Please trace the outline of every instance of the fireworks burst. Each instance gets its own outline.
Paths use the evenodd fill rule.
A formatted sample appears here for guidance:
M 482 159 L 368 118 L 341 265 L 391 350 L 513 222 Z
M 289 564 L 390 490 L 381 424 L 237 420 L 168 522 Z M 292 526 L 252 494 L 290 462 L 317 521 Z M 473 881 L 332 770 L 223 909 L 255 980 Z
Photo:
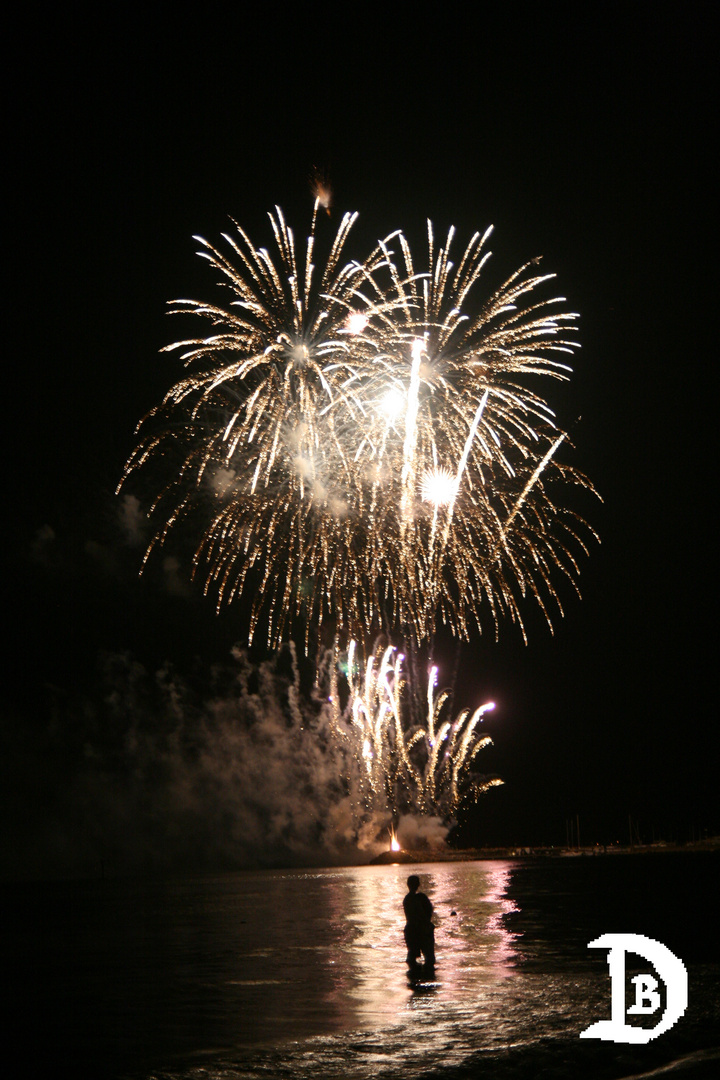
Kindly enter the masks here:
M 163 458 L 171 477 L 150 511 L 162 521 L 144 558 L 179 521 L 199 511 L 204 518 L 194 563 L 207 566 L 206 589 L 216 586 L 219 604 L 247 592 L 254 595 L 250 632 L 253 637 L 263 605 L 268 609 L 269 642 L 278 644 L 289 616 L 305 606 L 321 620 L 327 606 L 346 612 L 345 592 L 359 572 L 353 560 L 350 497 L 354 484 L 352 463 L 340 434 L 350 419 L 362 417 L 359 371 L 371 364 L 381 337 L 369 324 L 383 317 L 388 304 L 369 299 L 364 290 L 384 256 L 377 254 L 363 264 L 340 261 L 355 215 L 344 215 L 321 273 L 313 264 L 318 201 L 300 270 L 294 238 L 279 208 L 270 217 L 277 248 L 277 264 L 236 225 L 238 236 L 223 236 L 236 258 L 234 263 L 200 237 L 201 253 L 221 275 L 233 298 L 228 308 L 187 300 L 173 301 L 170 312 L 196 315 L 210 320 L 219 332 L 171 344 L 164 351 L 180 349 L 189 373 L 143 421 L 143 437 L 127 464 L 123 478 L 152 459 Z
M 437 668 L 432 665 L 428 678 L 425 714 L 422 722 L 414 726 L 407 718 L 406 683 L 403 668 L 405 656 L 393 647 L 387 647 L 377 656 L 371 655 L 364 665 L 358 662 L 356 642 L 351 642 L 347 655 L 347 675 L 350 697 L 344 712 L 340 712 L 337 688 L 331 698 L 335 715 L 335 729 L 347 738 L 355 755 L 362 799 L 367 810 L 390 808 L 395 816 L 411 810 L 449 820 L 466 797 L 477 798 L 483 791 L 502 782 L 498 777 L 478 775 L 472 767 L 476 755 L 493 741 L 479 730 L 484 714 L 496 707 L 491 701 L 474 710 L 463 710 L 452 720 L 446 718 L 449 690 L 436 695 Z
M 594 490 L 585 477 L 559 459 L 566 437 L 536 385 L 540 378 L 568 379 L 577 315 L 564 309 L 564 298 L 541 299 L 551 275 L 537 272 L 538 259 L 524 265 L 488 296 L 478 296 L 491 230 L 473 236 L 455 266 L 451 256 L 454 229 L 440 246 L 428 221 L 426 258 L 418 265 L 402 232 L 380 241 L 365 261 L 346 260 L 344 252 L 356 215 L 345 214 L 333 236 L 320 209 L 330 210 L 330 189 L 316 171 L 313 222 L 303 249 L 299 249 L 279 207 L 270 217 L 275 249 L 257 248 L 240 226 L 223 237 L 228 254 L 197 237 L 229 297 L 225 306 L 189 300 L 174 301 L 169 310 L 210 321 L 213 331 L 166 347 L 180 351 L 188 372 L 142 422 L 140 442 L 128 461 L 121 484 L 141 467 L 160 462 L 168 477 L 150 511 L 158 526 L 145 557 L 183 520 L 199 529 L 194 565 L 220 605 L 242 597 L 251 603 L 249 638 L 266 626 L 268 645 L 275 647 L 295 624 L 304 625 L 305 640 L 328 619 L 335 649 L 347 644 L 349 704 L 341 711 L 336 662 L 332 663 L 330 703 L 336 730 L 347 738 L 358 769 L 365 810 L 418 811 L 450 819 L 463 799 L 502 781 L 474 773 L 475 756 L 491 741 L 479 727 L 491 703 L 448 720 L 448 692 L 436 693 L 437 668 L 430 667 L 421 723 L 407 691 L 403 654 L 390 646 L 360 666 L 355 641 L 396 633 L 411 645 L 430 640 L 439 624 L 465 639 L 474 625 L 508 616 L 522 627 L 520 600 L 533 595 L 551 624 L 553 606 L 561 610 L 554 582 L 558 572 L 577 584 L 578 559 L 592 530 L 565 506 L 572 485 Z
M 304 623 L 305 635 L 331 615 L 334 634 L 347 641 L 396 628 L 418 641 L 428 638 L 440 622 L 462 637 L 488 613 L 496 624 L 503 613 L 522 624 L 518 601 L 529 592 L 551 620 L 548 599 L 559 602 L 552 579 L 559 570 L 575 583 L 587 526 L 563 506 L 568 485 L 591 486 L 583 476 L 555 457 L 565 438 L 546 402 L 526 383 L 539 376 L 567 379 L 576 315 L 558 308 L 563 299 L 535 300 L 535 294 L 550 278 L 527 263 L 485 301 L 475 300 L 476 286 L 490 253 L 484 249 L 490 232 L 473 236 L 455 269 L 450 254 L 454 230 L 438 248 L 429 222 L 427 263 L 418 271 L 405 237 L 397 232 L 380 243 L 365 262 L 344 261 L 344 249 L 356 215 L 344 215 L 321 270 L 315 265 L 319 199 L 302 258 L 280 209 L 270 216 L 277 254 L 255 246 L 241 227 L 224 236 L 229 257 L 202 239 L 202 252 L 231 294 L 227 307 L 181 299 L 170 310 L 210 320 L 215 332 L 166 347 L 181 352 L 189 372 L 143 422 L 141 439 L 122 478 L 160 458 L 170 477 L 150 511 L 159 525 L 145 558 L 183 518 L 201 517 L 195 566 L 222 604 L 242 595 L 251 600 L 250 639 L 266 624 L 268 645 L 276 646 L 294 622 Z

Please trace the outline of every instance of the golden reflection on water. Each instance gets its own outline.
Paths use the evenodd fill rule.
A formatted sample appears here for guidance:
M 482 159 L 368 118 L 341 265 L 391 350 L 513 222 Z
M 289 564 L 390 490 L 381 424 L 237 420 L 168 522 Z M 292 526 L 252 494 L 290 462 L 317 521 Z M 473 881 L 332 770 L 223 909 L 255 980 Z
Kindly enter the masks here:
M 351 1014 L 346 1019 L 351 1026 L 375 1026 L 406 1022 L 409 1012 L 433 1009 L 441 1003 L 485 1013 L 513 970 L 514 936 L 503 927 L 502 915 L 517 908 L 507 894 L 511 871 L 511 863 L 495 861 L 468 863 L 429 863 L 410 867 L 406 865 L 351 868 L 334 874 L 327 884 L 333 921 L 345 920 L 348 929 L 334 989 L 346 999 Z M 403 901 L 408 873 L 418 873 L 422 889 L 433 901 L 437 964 L 434 978 L 414 984 L 409 981 L 405 961 Z

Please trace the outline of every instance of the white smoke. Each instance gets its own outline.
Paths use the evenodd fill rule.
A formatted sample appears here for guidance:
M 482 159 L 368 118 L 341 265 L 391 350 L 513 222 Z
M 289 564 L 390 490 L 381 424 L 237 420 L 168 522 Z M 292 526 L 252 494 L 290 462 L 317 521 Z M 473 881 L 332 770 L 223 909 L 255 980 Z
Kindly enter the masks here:
M 43 810 L 1 823 L 5 834 L 13 838 L 0 871 L 4 876 L 75 874 L 127 873 L 149 870 L 216 870 L 268 865 L 337 864 L 366 861 L 370 850 L 345 773 L 345 758 L 322 703 L 303 694 L 295 649 L 288 645 L 272 661 L 253 666 L 244 651 L 235 649 L 230 664 L 201 668 L 182 678 L 167 665 L 153 676 L 129 655 L 106 655 L 99 690 L 83 700 L 56 707 L 54 714 L 32 730 L 9 726 L 8 760 L 19 755 L 35 764 L 23 771 L 43 794 Z M 7 808 L 27 798 L 9 769 L 4 785 Z
M 192 595 L 192 589 L 188 577 L 184 576 L 182 572 L 182 566 L 179 559 L 174 556 L 167 556 L 162 560 L 163 582 L 163 588 L 169 595 L 185 597 Z
M 132 546 L 137 546 L 146 542 L 147 522 L 147 514 L 143 511 L 139 499 L 131 494 L 124 494 L 119 502 L 118 514 L 120 527 L 126 543 Z
M 445 849 L 447 836 L 453 823 L 445 824 L 440 817 L 428 815 L 407 814 L 400 817 L 397 832 L 397 839 L 402 849 L 412 851 L 419 850 L 440 851 Z

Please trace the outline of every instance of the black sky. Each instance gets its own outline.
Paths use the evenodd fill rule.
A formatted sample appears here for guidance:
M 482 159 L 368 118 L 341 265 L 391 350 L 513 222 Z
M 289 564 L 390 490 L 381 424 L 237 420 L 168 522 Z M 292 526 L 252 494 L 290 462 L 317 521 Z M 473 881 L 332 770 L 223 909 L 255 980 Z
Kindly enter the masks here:
M 309 219 L 308 172 L 320 164 L 332 178 L 337 212 L 358 209 L 357 242 L 362 249 L 397 227 L 419 238 L 429 215 L 441 231 L 454 223 L 460 243 L 493 222 L 494 278 L 541 253 L 582 322 L 574 379 L 555 399 L 576 444 L 574 463 L 591 475 L 605 503 L 583 507 L 603 539 L 581 570 L 582 602 L 569 592 L 553 638 L 532 613 L 528 648 L 510 625 L 501 627 L 500 642 L 474 642 L 464 651 L 458 695 L 496 697 L 488 764 L 507 779 L 470 816 L 467 836 L 498 842 L 559 842 L 568 817 L 579 814 L 584 839 L 626 839 L 628 813 L 652 836 L 719 830 L 714 672 L 714 349 L 711 345 L 715 183 L 709 167 L 713 130 L 711 32 L 704 4 L 662 13 L 656 5 L 637 4 L 621 19 L 585 5 L 547 5 L 498 13 L 483 6 L 445 5 L 429 17 L 390 5 L 349 15 L 332 8 L 196 9 L 192 18 L 135 18 L 123 9 L 100 25 L 64 12 L 18 34 L 10 67 L 9 166 L 14 192 L 6 204 L 9 338 L 6 362 L 7 625 L 12 635 L 5 689 L 3 765 L 15 779 L 3 797 L 10 830 L 23 817 L 22 799 L 36 799 L 31 733 L 58 696 L 68 701 L 92 684 L 99 653 L 129 651 L 148 667 L 225 659 L 238 636 L 238 617 L 195 595 L 169 594 L 158 573 L 137 581 L 138 550 L 124 544 L 113 490 L 133 441 L 134 425 L 178 376 L 175 359 L 157 350 L 175 337 L 164 303 L 175 296 L 209 296 L 214 287 L 191 236 L 217 237 L 233 214 L 253 236 L 270 240 L 265 213 L 279 203 L 299 233 Z

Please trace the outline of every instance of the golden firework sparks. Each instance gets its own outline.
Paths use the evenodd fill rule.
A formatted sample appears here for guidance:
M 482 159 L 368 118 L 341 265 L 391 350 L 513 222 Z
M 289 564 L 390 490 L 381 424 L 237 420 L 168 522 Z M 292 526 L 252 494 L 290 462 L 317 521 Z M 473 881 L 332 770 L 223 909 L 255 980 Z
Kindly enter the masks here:
M 395 814 L 409 809 L 450 819 L 464 800 L 503 782 L 498 777 L 478 774 L 472 767 L 477 754 L 492 743 L 491 737 L 478 730 L 484 715 L 496 707 L 491 701 L 473 710 L 463 710 L 452 720 L 446 717 L 450 695 L 447 689 L 436 695 L 437 667 L 432 666 L 428 677 L 425 711 L 420 723 L 413 724 L 408 721 L 407 682 L 403 670 L 405 656 L 393 647 L 387 647 L 377 656 L 371 655 L 364 664 L 359 663 L 357 643 L 351 641 L 347 656 L 347 675 L 350 697 L 344 715 L 335 709 L 335 723 L 339 733 L 349 738 L 352 750 L 357 756 L 358 774 L 365 804 L 368 809 L 389 809 Z
M 158 528 L 147 554 L 184 519 L 200 528 L 194 564 L 221 604 L 243 597 L 251 603 L 250 638 L 264 625 L 272 647 L 299 621 L 307 631 L 331 615 L 334 632 L 346 641 L 396 629 L 420 642 L 440 623 L 466 638 L 472 625 L 508 616 L 522 625 L 519 601 L 530 593 L 552 621 L 548 600 L 559 602 L 554 582 L 558 570 L 575 582 L 588 528 L 564 505 L 572 485 L 592 486 L 582 475 L 560 461 L 557 451 L 566 438 L 547 403 L 534 388 L 538 378 L 568 379 L 576 314 L 562 309 L 563 298 L 537 299 L 549 279 L 528 262 L 485 299 L 476 297 L 490 232 L 473 235 L 456 268 L 450 256 L 454 229 L 438 248 L 429 222 L 427 260 L 419 270 L 404 235 L 395 232 L 377 245 L 366 261 L 345 260 L 344 251 L 357 214 L 345 214 L 334 236 L 322 236 L 327 256 L 318 260 L 318 199 L 303 252 L 278 207 L 270 217 L 276 252 L 255 245 L 240 226 L 223 237 L 229 254 L 201 239 L 201 252 L 230 294 L 227 306 L 180 299 L 170 310 L 210 321 L 214 332 L 167 346 L 180 351 L 188 371 L 143 423 L 141 441 L 127 463 L 123 479 L 154 460 L 166 470 L 166 481 L 151 509 Z

